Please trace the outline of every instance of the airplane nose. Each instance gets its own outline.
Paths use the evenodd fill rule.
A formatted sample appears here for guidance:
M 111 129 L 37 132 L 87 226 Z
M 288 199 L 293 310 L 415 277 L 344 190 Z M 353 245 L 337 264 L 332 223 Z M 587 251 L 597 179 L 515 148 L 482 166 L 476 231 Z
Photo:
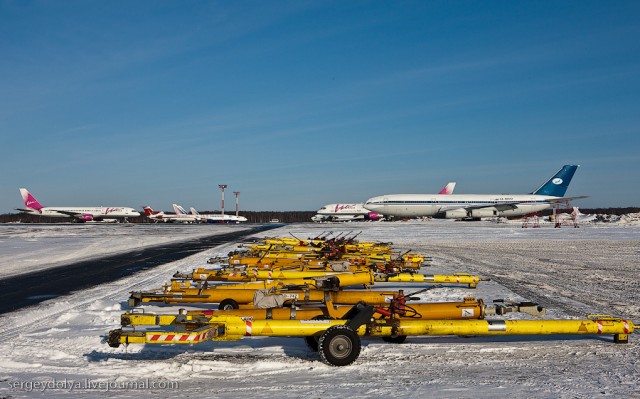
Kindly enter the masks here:
M 380 209 L 380 206 L 372 202 L 368 201 L 362 206 L 366 209 L 370 211 L 375 211 Z

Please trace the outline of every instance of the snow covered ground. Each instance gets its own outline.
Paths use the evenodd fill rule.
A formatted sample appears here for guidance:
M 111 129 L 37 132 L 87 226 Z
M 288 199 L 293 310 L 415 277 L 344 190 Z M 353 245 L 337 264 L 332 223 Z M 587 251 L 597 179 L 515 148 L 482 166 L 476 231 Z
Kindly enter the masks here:
M 208 235 L 246 229 L 246 225 L 196 225 L 174 224 L 106 224 L 89 223 L 85 224 L 51 224 L 47 225 L 19 224 L 0 225 L 0 254 L 0 279 L 15 275 L 44 269 L 74 262 L 127 251 L 137 248 L 171 242 L 183 241 Z
M 627 345 L 614 345 L 609 337 L 411 337 L 402 345 L 387 344 L 379 340 L 364 340 L 362 354 L 352 366 L 339 368 L 323 365 L 299 338 L 252 338 L 234 342 L 201 344 L 191 347 L 151 346 L 110 347 L 100 342 L 100 336 L 119 326 L 119 315 L 125 310 L 129 291 L 157 288 L 177 270 L 187 271 L 205 264 L 207 257 L 228 252 L 234 245 L 225 245 L 147 271 L 0 317 L 0 397 L 113 397 L 124 398 L 169 397 L 218 397 L 231 398 L 264 397 L 296 398 L 353 397 L 465 398 L 507 396 L 553 398 L 640 397 L 640 345 L 634 333 Z M 493 278 L 472 291 L 461 287 L 439 288 L 420 295 L 424 301 L 455 301 L 471 294 L 489 301 L 498 298 L 537 301 L 548 307 L 548 318 L 576 318 L 589 313 L 607 313 L 640 321 L 640 289 L 637 268 L 640 258 L 640 227 L 603 227 L 522 229 L 514 225 L 429 221 L 416 222 L 292 225 L 260 234 L 306 237 L 328 230 L 362 232 L 358 239 L 392 241 L 397 249 L 410 249 L 433 257 L 433 267 L 423 269 L 424 273 L 470 272 Z M 37 248 L 32 255 L 17 249 L 5 253 L 6 241 L 28 237 L 26 230 L 4 231 L 0 229 L 3 264 L 10 264 L 13 257 L 26 264 L 31 256 L 40 257 L 52 248 L 66 261 L 85 256 L 72 241 L 83 241 L 82 237 L 70 238 L 68 254 L 54 239 L 65 230 L 48 235 L 40 229 Z M 123 230 L 101 230 L 100 238 L 111 248 L 123 248 L 128 240 L 144 240 L 144 245 L 176 238 L 174 232 L 152 228 L 127 235 Z M 419 288 L 391 283 L 376 285 L 376 289 L 404 288 L 410 290 Z M 175 313 L 176 306 L 145 306 L 149 310 Z

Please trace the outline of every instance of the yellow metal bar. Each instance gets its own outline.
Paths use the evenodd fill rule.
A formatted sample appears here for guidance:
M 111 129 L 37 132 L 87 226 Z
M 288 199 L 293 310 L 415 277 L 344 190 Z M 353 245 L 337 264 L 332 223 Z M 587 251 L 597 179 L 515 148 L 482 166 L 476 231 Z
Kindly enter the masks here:
M 433 274 L 435 275 L 412 274 L 408 273 L 400 273 L 394 276 L 376 275 L 376 281 L 397 282 L 419 282 L 441 284 L 463 284 L 467 285 L 471 288 L 475 288 L 480 281 L 485 281 L 487 280 L 475 275 L 460 274 L 448 275 Z
M 338 287 L 344 287 L 358 285 L 370 285 L 374 284 L 374 275 L 369 271 L 358 272 L 354 273 L 348 272 L 308 272 L 255 270 L 248 272 L 233 272 L 223 273 L 216 276 L 216 281 L 223 281 L 246 282 L 237 284 L 221 285 L 214 286 L 218 289 L 266 289 L 274 287 L 283 287 L 286 285 L 308 285 L 312 287 L 322 288 L 328 285 L 322 282 L 330 280 L 336 281 Z M 177 281 L 175 280 L 171 282 L 171 289 L 175 291 L 195 287 L 190 281 Z M 213 281 L 209 279 L 205 281 Z
M 634 325 L 630 320 L 614 319 L 591 320 L 583 319 L 581 320 L 505 320 L 501 321 L 489 320 L 437 320 L 433 321 L 401 320 L 399 324 L 398 335 L 410 335 L 414 336 L 427 335 L 525 335 L 585 334 L 628 334 L 634 332 Z M 372 335 L 384 335 L 388 333 L 382 330 L 378 332 L 372 332 Z
M 299 265 L 319 266 L 323 266 L 326 260 L 320 259 L 294 258 L 295 259 L 279 258 L 263 258 L 258 256 L 238 257 L 234 256 L 229 259 L 229 265 L 234 266 L 244 266 L 265 267 L 267 268 L 277 266 L 283 267 Z
M 158 302 L 165 303 L 220 303 L 226 300 L 232 300 L 240 305 L 252 304 L 256 289 L 221 289 L 211 288 L 205 289 L 189 288 L 178 291 L 132 293 L 132 297 L 144 303 Z M 282 294 L 287 301 L 294 301 L 298 303 L 321 302 L 329 300 L 335 304 L 353 305 L 361 301 L 370 304 L 383 304 L 390 301 L 398 292 L 366 291 L 330 291 L 308 290 L 275 290 L 274 294 Z
M 401 335 L 416 336 L 431 335 L 435 336 L 454 335 L 472 336 L 491 335 L 538 335 L 625 334 L 633 333 L 635 327 L 631 321 L 615 319 L 595 320 L 507 320 L 501 321 L 479 320 L 420 320 L 398 319 L 396 334 Z M 226 333 L 232 336 L 250 335 L 255 336 L 305 336 L 314 335 L 325 330 L 331 326 L 346 323 L 346 320 L 244 320 L 235 316 L 216 316 L 211 318 L 211 322 L 217 324 L 224 324 Z M 364 325 L 358 329 L 359 335 L 384 336 L 392 335 L 393 326 L 383 320 L 373 322 L 370 326 Z
M 341 287 L 356 285 L 368 285 L 374 283 L 374 278 L 372 273 L 367 270 L 355 273 L 347 272 L 317 271 L 294 271 L 272 270 L 251 270 L 246 272 L 240 273 L 235 272 L 223 273 L 216 275 L 215 280 L 220 281 L 241 281 L 264 280 L 279 280 L 286 284 L 313 284 L 315 279 L 320 279 L 332 277 L 338 280 Z M 212 281 L 214 278 L 207 278 L 207 281 Z
M 428 335 L 438 336 L 451 335 L 475 336 L 490 335 L 580 335 L 589 334 L 596 335 L 629 334 L 634 332 L 634 326 L 631 321 L 614 319 L 596 320 L 510 320 L 499 321 L 479 320 L 419 320 L 399 319 L 397 326 L 397 335 L 419 336 Z M 246 320 L 238 319 L 229 319 L 225 322 L 228 333 L 232 335 L 277 336 L 304 336 L 313 335 L 334 325 L 345 324 L 346 320 L 313 320 L 309 321 L 289 320 L 253 320 L 248 331 Z M 384 336 L 392 335 L 393 326 L 388 324 L 384 321 L 378 321 L 369 326 L 363 325 L 358 330 L 359 335 Z
M 135 326 L 152 325 L 161 326 L 174 325 L 178 319 L 185 323 L 202 323 L 205 319 L 207 324 L 211 318 L 217 315 L 230 315 L 252 319 L 275 320 L 309 320 L 319 316 L 324 316 L 328 313 L 326 308 L 306 308 L 298 309 L 289 308 L 223 310 L 189 311 L 180 316 L 145 313 L 127 312 L 121 315 L 121 325 L 126 326 Z M 452 319 L 482 319 L 484 315 L 484 303 L 480 300 L 476 300 L 472 298 L 465 298 L 464 302 L 447 302 L 405 305 L 407 317 L 416 318 L 423 320 Z M 341 319 L 353 306 L 336 306 L 331 311 L 333 317 Z M 403 318 L 402 314 L 396 317 Z

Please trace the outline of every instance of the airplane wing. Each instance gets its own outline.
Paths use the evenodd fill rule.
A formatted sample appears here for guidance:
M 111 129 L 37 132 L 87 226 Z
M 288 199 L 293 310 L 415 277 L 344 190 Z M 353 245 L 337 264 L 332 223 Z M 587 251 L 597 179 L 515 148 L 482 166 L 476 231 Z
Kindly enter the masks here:
M 469 210 L 486 208 L 488 207 L 495 208 L 502 211 L 507 210 L 516 209 L 518 204 L 525 204 L 529 201 L 514 201 L 512 202 L 506 202 L 494 205 L 490 205 L 484 204 L 475 206 L 471 206 L 461 207 L 464 209 Z M 542 202 L 552 204 L 565 203 L 574 200 L 578 199 L 589 198 L 588 196 L 577 196 L 575 197 L 561 197 L 543 200 L 539 200 Z
M 58 210 L 55 210 L 55 212 L 61 213 L 67 215 L 71 217 L 79 218 L 83 218 L 82 217 L 84 214 L 80 212 L 74 212 Z
M 65 214 L 66 215 L 73 217 L 78 217 L 82 216 L 82 213 L 74 212 L 64 211 L 60 211 L 56 209 L 56 212 Z
M 505 211 L 510 210 L 517 209 L 517 205 L 523 204 L 527 204 L 527 201 L 514 201 L 512 202 L 507 202 L 494 205 L 482 204 L 483 205 L 469 206 L 461 207 L 461 209 L 468 211 L 486 208 L 494 208 L 499 211 Z M 566 203 L 572 200 L 579 199 L 588 198 L 588 196 L 578 196 L 574 197 L 561 197 L 543 200 L 541 202 L 552 204 Z
M 508 202 L 497 204 L 484 204 L 472 206 L 462 206 L 457 209 L 472 210 L 487 208 L 494 208 L 501 211 L 516 209 L 518 205 L 523 202 L 515 201 L 513 202 Z

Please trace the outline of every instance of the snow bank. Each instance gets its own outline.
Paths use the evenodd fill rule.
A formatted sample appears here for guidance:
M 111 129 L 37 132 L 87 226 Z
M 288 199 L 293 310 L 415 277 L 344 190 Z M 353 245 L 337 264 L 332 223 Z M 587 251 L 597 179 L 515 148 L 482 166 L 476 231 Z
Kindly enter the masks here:
M 622 226 L 640 226 L 640 213 L 631 213 L 633 214 L 618 215 L 600 214 L 596 215 L 595 224 L 614 224 Z

